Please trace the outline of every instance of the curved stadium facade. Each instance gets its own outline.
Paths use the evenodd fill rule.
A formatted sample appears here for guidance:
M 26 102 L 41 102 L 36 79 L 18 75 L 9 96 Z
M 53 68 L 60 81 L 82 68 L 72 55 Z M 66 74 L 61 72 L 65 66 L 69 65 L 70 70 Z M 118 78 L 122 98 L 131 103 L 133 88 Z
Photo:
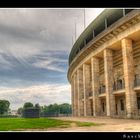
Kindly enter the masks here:
M 78 38 L 73 46 L 69 56 L 69 60 L 68 79 L 71 85 L 72 103 L 72 110 L 73 116 L 104 116 L 130 118 L 136 117 L 140 117 L 140 9 L 106 9 L 88 26 Z

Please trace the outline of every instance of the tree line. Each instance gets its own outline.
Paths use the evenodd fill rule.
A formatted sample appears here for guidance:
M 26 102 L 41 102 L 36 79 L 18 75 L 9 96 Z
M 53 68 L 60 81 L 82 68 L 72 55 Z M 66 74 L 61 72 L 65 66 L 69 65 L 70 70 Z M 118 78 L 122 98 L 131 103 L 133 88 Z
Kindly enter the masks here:
M 25 102 L 27 103 L 24 103 L 23 107 L 18 108 L 17 113 L 17 114 L 22 115 L 23 110 L 31 108 L 38 109 L 39 109 L 40 113 L 40 116 L 57 116 L 59 114 L 65 114 L 67 115 L 72 113 L 71 105 L 67 103 L 59 104 L 54 103 L 54 104 L 47 105 L 41 106 L 38 104 L 33 105 L 33 103 L 29 102 Z M 7 100 L 0 100 L 0 115 L 7 114 L 8 114 L 8 113 L 10 110 L 10 102 Z
M 60 104 L 56 104 L 55 102 L 55 104 L 51 104 L 47 106 L 48 105 L 41 106 L 38 104 L 33 105 L 32 103 L 28 102 L 24 104 L 24 106 L 18 109 L 18 114 L 19 114 L 21 115 L 24 109 L 32 108 L 36 109 L 35 108 L 40 110 L 40 116 L 44 117 L 47 116 L 58 116 L 58 114 L 65 114 L 67 115 L 72 113 L 71 105 L 67 103 Z
M 51 104 L 47 106 L 46 105 L 42 107 L 41 108 L 41 113 L 39 113 L 43 116 L 58 116 L 58 114 L 63 114 L 68 115 L 72 113 L 71 105 L 67 103 L 59 104 L 58 104 L 54 103 L 56 104 Z
M 7 114 L 10 109 L 9 106 L 10 108 L 10 102 L 7 100 L 0 100 L 0 115 L 5 114 Z

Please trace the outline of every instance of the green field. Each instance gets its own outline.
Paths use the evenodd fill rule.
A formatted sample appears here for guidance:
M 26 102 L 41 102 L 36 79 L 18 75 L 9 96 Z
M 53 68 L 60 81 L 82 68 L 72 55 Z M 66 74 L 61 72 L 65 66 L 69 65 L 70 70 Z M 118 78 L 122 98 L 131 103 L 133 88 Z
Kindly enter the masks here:
M 34 119 L 30 118 L 26 119 L 22 118 L 0 118 L 0 131 L 18 131 L 35 130 L 47 130 L 49 128 L 64 128 L 71 127 L 72 122 L 73 123 L 78 127 L 89 126 L 93 126 L 98 124 L 86 122 L 67 121 L 60 120 L 47 118 L 32 118 Z

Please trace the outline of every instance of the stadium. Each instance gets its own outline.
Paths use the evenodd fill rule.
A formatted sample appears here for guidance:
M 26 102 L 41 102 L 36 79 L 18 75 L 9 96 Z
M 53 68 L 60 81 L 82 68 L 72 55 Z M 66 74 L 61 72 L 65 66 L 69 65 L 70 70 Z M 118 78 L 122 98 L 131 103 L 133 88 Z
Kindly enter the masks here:
M 105 9 L 96 19 L 92 21 L 90 25 L 84 30 L 74 44 L 70 53 L 69 58 L 68 79 L 71 85 L 72 109 L 73 116 L 79 117 L 82 116 L 104 116 L 124 118 L 140 118 L 140 9 Z

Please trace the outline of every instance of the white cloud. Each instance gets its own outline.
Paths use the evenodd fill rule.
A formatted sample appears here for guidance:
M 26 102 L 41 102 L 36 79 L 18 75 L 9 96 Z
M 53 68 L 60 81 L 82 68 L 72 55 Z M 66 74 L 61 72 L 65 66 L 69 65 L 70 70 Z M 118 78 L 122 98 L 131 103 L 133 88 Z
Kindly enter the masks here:
M 45 50 L 64 50 L 68 52 L 71 49 L 72 45 L 72 36 L 74 36 L 74 22 L 76 18 L 77 26 L 77 37 L 83 30 L 83 9 L 46 9 L 29 9 L 23 8 L 25 9 L 16 8 L 18 9 L 0 9 L 0 40 L 1 44 L 0 47 L 0 51 L 2 50 L 3 52 L 7 54 L 8 53 L 20 60 L 22 61 L 25 58 L 31 57 L 36 55 Z M 103 9 L 101 8 L 97 8 L 87 9 L 86 7 L 86 20 L 87 26 Z M 50 70 L 54 70 L 55 68 L 56 67 L 50 66 Z M 62 71 L 61 68 L 60 71 Z M 41 66 L 43 65 L 42 63 Z
M 28 82 L 33 84 L 39 84 L 40 80 L 41 79 L 43 83 L 47 83 L 50 79 L 45 80 L 46 74 L 41 71 L 33 71 L 35 67 L 48 69 L 57 72 L 62 72 L 66 71 L 66 65 L 64 66 L 68 60 L 62 58 L 63 56 L 56 58 L 55 56 L 59 57 L 58 55 L 51 52 L 52 51 L 63 51 L 67 53 L 71 50 L 72 46 L 72 37 L 74 37 L 75 27 L 74 29 L 74 24 L 75 18 L 77 23 L 77 38 L 83 30 L 84 21 L 83 20 L 83 9 L 40 9 L 17 9 L 0 9 L 0 52 L 3 56 L 0 55 L 0 59 L 1 69 L 0 77 L 1 85 L 5 85 L 12 86 L 10 82 L 12 78 L 14 85 L 19 85 L 24 87 Z M 44 104 L 70 102 L 70 85 L 56 85 L 55 83 L 60 83 L 61 78 L 57 79 L 59 75 L 55 74 L 51 76 L 55 84 L 51 85 L 32 86 L 28 84 L 29 87 L 21 88 L 18 87 L 16 88 L 0 87 L 0 99 L 6 99 L 10 101 L 12 108 L 16 108 L 22 106 L 24 102 L 30 101 L 34 103 L 39 103 L 42 105 Z M 101 12 L 101 9 L 94 9 L 86 9 L 86 26 Z M 11 73 L 13 71 L 5 71 L 5 69 L 9 69 L 13 67 L 13 65 L 15 66 L 13 70 L 15 74 Z M 62 77 L 62 81 L 66 81 L 67 76 L 63 75 L 66 77 Z M 29 65 L 35 66 L 30 70 Z M 41 78 L 39 76 L 33 80 L 36 75 L 41 75 Z M 46 54 L 48 50 L 52 53 Z M 42 52 L 44 53 L 42 57 Z M 11 75 L 13 74 L 13 78 Z
M 0 64 L 4 70 L 7 69 L 5 70 L 10 70 L 13 66 L 10 62 L 5 59 L 1 54 L 0 56 Z
M 58 63 L 67 63 L 67 60 L 66 59 L 54 58 L 56 56 L 52 57 L 46 57 L 46 60 L 39 60 L 36 62 L 32 64 L 34 66 L 40 68 L 42 68 L 55 71 L 58 72 L 65 72 L 65 68 L 60 67 L 59 68 Z
M 70 103 L 71 100 L 69 99 L 71 98 L 70 85 L 63 85 L 56 84 L 52 85 L 40 85 L 32 86 L 25 88 L 11 88 L 1 87 L 0 90 L 0 99 L 4 99 L 9 100 L 11 104 L 10 106 L 12 109 L 16 109 L 21 106 L 26 102 L 39 103 L 41 105 L 47 105 L 53 103 Z

